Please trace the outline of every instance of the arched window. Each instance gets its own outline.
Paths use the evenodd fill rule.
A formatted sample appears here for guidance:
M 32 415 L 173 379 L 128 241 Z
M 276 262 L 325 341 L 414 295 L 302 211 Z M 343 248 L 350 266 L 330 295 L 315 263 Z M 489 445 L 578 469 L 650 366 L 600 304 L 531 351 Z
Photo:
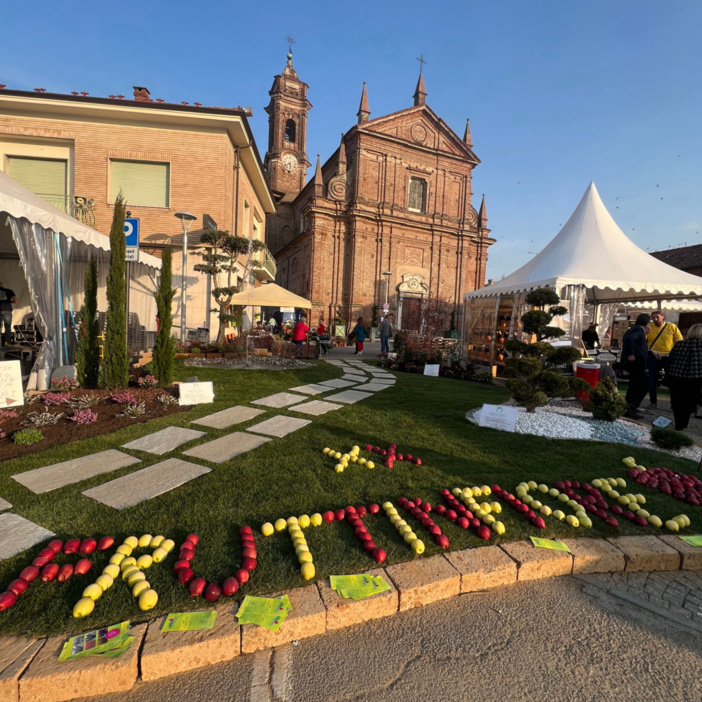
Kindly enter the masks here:
M 426 204 L 427 184 L 425 180 L 420 178 L 413 177 L 409 179 L 408 194 L 408 209 L 413 212 L 424 213 L 426 212 Z
M 286 121 L 285 134 L 285 142 L 296 143 L 296 125 L 294 120 L 290 119 Z

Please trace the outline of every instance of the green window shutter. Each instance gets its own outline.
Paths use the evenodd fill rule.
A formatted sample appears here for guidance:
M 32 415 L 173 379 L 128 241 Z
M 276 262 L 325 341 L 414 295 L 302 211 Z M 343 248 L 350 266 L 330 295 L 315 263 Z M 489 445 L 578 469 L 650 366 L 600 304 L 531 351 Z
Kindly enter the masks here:
M 8 175 L 20 184 L 37 195 L 41 195 L 50 200 L 49 196 L 54 196 L 62 201 L 67 193 L 67 162 L 63 160 L 57 160 L 8 156 Z
M 169 175 L 170 163 L 161 163 L 113 160 L 111 162 L 111 191 L 112 201 L 115 200 L 121 189 L 127 205 L 138 206 L 169 207 Z

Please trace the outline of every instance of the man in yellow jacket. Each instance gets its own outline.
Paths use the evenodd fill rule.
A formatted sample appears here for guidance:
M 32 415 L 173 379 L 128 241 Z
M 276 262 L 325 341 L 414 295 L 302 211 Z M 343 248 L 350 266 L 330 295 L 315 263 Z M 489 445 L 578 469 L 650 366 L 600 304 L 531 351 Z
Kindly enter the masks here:
M 647 339 L 649 352 L 647 363 L 649 374 L 650 401 L 649 408 L 657 408 L 657 392 L 659 371 L 667 368 L 668 357 L 674 345 L 684 338 L 676 325 L 665 321 L 665 315 L 662 311 L 658 310 L 651 314 L 652 327 Z

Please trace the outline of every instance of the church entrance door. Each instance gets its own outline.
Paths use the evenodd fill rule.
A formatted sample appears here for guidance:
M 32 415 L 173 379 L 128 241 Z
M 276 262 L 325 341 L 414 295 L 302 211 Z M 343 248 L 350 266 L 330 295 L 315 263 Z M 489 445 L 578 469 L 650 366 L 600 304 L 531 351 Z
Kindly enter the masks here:
M 412 298 L 404 297 L 402 300 L 402 317 L 401 321 L 403 329 L 416 332 L 420 331 L 421 322 L 422 300 L 421 298 Z

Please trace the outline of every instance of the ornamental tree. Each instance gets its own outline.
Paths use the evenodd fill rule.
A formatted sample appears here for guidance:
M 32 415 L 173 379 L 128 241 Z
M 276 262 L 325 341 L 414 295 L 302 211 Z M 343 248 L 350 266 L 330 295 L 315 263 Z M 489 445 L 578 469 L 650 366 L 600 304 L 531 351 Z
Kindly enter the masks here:
M 98 342 L 99 330 L 99 323 L 97 318 L 98 302 L 98 275 L 96 262 L 90 258 L 86 271 L 84 281 L 84 300 L 78 315 L 80 324 L 76 361 L 77 378 L 81 386 L 85 388 L 96 388 L 98 385 L 100 365 L 100 351 Z
M 567 313 L 567 309 L 559 305 L 560 299 L 557 293 L 550 288 L 544 287 L 532 291 L 527 295 L 525 300 L 527 304 L 539 308 L 525 313 L 521 318 L 523 331 L 528 334 L 534 334 L 539 342 L 546 338 L 557 338 L 566 334 L 564 330 L 554 326 L 550 326 L 554 317 L 563 315 Z M 545 309 L 548 304 L 548 310 Z
M 159 284 L 154 296 L 156 301 L 159 324 L 156 340 L 153 351 L 153 373 L 158 380 L 161 388 L 169 388 L 173 381 L 173 374 L 174 358 L 176 342 L 171 333 L 172 329 L 172 302 L 176 291 L 172 287 L 172 248 L 167 246 L 163 253 Z
M 218 313 L 219 326 L 216 344 L 221 345 L 225 344 L 225 330 L 229 323 L 237 317 L 229 310 L 233 296 L 241 290 L 236 283 L 238 261 L 241 256 L 248 255 L 242 276 L 242 280 L 248 273 L 252 253 L 266 249 L 265 244 L 260 241 L 237 236 L 231 236 L 228 231 L 212 230 L 203 233 L 200 240 L 202 244 L 211 247 L 203 251 L 196 251 L 195 254 L 200 256 L 204 262 L 194 266 L 194 270 L 208 274 L 212 276 L 214 287 L 211 293 L 218 307 L 212 310 Z

